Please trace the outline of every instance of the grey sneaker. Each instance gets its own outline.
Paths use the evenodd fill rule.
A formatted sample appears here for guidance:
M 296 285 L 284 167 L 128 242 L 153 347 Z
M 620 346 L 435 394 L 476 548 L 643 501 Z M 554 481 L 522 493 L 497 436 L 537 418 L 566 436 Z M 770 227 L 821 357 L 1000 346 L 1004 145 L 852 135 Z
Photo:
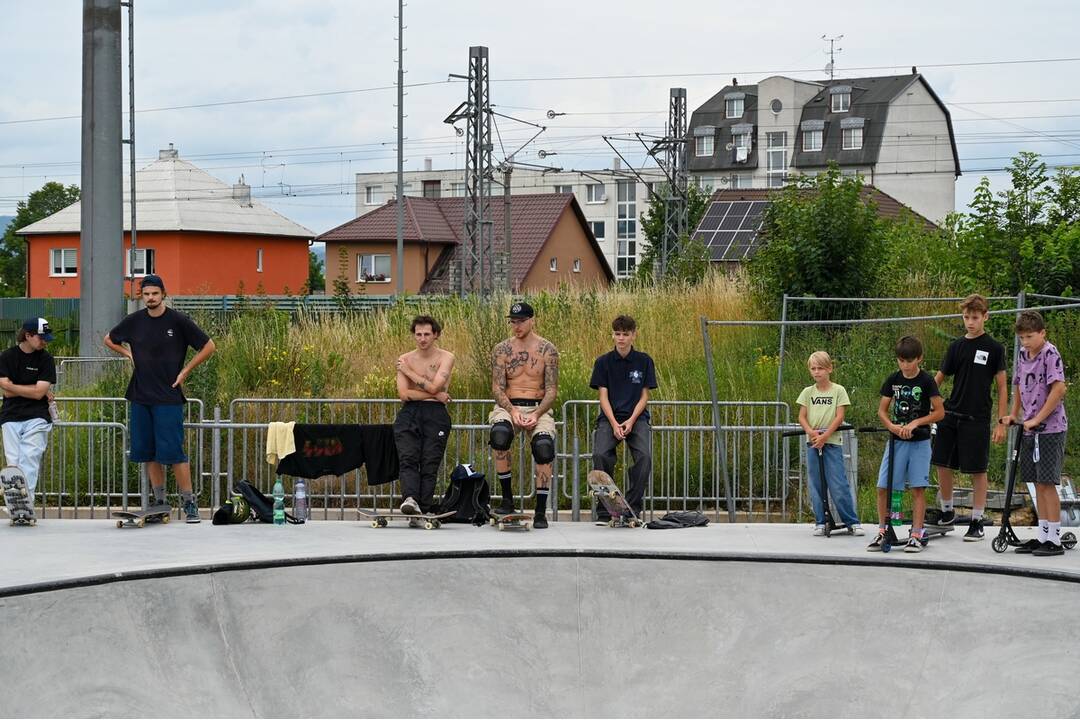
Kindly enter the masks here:
M 861 525 L 857 524 L 849 527 L 849 531 L 852 535 L 857 536 L 864 536 L 865 532 Z
M 910 536 L 904 548 L 904 552 L 909 553 L 920 553 L 923 549 L 923 545 L 919 538 L 915 536 Z
M 812 535 L 816 537 L 819 536 L 824 536 L 824 531 L 825 529 L 823 525 L 817 525 L 814 529 Z
M 400 506 L 400 512 L 404 515 L 418 515 L 422 514 L 421 509 L 415 499 L 411 497 L 407 497 Z
M 201 521 L 197 504 L 192 500 L 184 502 L 183 509 L 185 516 L 185 522 L 191 524 L 200 523 Z

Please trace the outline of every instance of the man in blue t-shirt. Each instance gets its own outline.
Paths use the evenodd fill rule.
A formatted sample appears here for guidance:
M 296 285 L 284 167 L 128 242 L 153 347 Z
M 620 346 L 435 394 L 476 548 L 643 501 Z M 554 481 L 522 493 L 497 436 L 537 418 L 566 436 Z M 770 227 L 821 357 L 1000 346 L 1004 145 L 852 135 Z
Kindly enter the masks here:
M 131 462 L 146 463 L 156 505 L 166 504 L 165 465 L 171 466 L 179 489 L 187 523 L 198 523 L 200 519 L 192 488 L 189 463 L 183 447 L 183 419 L 186 400 L 181 386 L 192 370 L 215 352 L 214 342 L 188 316 L 165 305 L 165 285 L 158 275 L 147 275 L 141 282 L 141 296 L 146 308 L 127 316 L 104 337 L 104 345 L 133 361 L 133 371 L 125 397 L 129 401 Z M 196 354 L 185 364 L 188 347 L 196 349 Z
M 635 464 L 629 469 L 629 487 L 626 493 L 626 501 L 638 516 L 642 515 L 646 486 L 651 476 L 652 462 L 650 416 L 647 407 L 650 390 L 657 388 L 654 363 L 650 356 L 633 348 L 636 337 L 636 321 L 631 317 L 622 314 L 612 321 L 614 349 L 596 359 L 590 382 L 591 387 L 598 390 L 601 412 L 597 420 L 593 446 L 593 468 L 612 475 L 616 462 L 616 446 L 625 439 Z M 606 511 L 602 507 L 597 509 L 600 519 L 606 519 Z

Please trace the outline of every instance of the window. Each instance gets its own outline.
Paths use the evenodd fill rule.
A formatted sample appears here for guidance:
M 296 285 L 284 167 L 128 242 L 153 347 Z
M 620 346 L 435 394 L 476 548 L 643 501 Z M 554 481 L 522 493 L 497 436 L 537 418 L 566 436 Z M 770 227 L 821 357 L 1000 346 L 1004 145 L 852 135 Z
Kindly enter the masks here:
M 823 130 L 803 130 L 803 152 L 813 152 L 822 150 L 823 134 Z
M 422 188 L 423 198 L 438 199 L 441 195 L 441 180 L 424 180 L 423 183 Z
M 365 187 L 365 205 L 375 205 L 380 204 L 381 196 L 381 186 L 377 185 L 370 185 Z
M 750 134 L 748 133 L 733 134 L 733 146 L 736 150 L 749 147 Z
M 734 189 L 745 189 L 751 187 L 751 180 L 749 175 L 743 174 L 732 174 L 729 178 L 729 188 Z
M 466 194 L 466 186 L 464 182 L 452 182 L 450 186 L 450 197 L 464 197 Z
M 576 258 L 573 262 L 573 273 L 581 273 L 581 260 Z
M 617 184 L 617 219 L 616 270 L 617 277 L 627 277 L 633 274 L 636 268 L 636 182 L 620 180 Z
M 554 185 L 554 193 L 559 194 L 573 194 L 573 185 Z
M 709 191 L 717 189 L 719 186 L 715 177 L 711 176 L 698 176 L 695 178 L 698 188 L 704 191 Z
M 143 276 L 155 273 L 155 251 L 151 248 L 136 248 L 133 262 L 130 249 L 127 258 L 127 276 Z
M 711 156 L 714 151 L 714 136 L 710 135 L 703 136 L 699 136 L 696 140 L 695 147 L 696 156 L 699 157 Z
M 557 272 L 558 266 L 556 257 L 552 257 L 549 261 L 549 270 L 552 272 Z
M 257 268 L 257 272 L 263 272 L 263 249 L 257 249 L 257 263 L 256 261 Z
M 850 110 L 851 95 L 850 90 L 846 92 L 836 92 L 831 95 L 831 108 L 833 113 L 846 112 Z
M 77 275 L 77 248 L 65 248 L 63 249 L 51 249 L 50 253 L 51 257 L 51 276 L 73 276 Z
M 357 282 L 365 283 L 370 282 L 390 282 L 390 254 L 368 254 L 366 255 L 358 255 L 358 273 Z
M 605 221 L 591 221 L 590 224 L 594 237 L 599 240 L 605 238 Z
M 858 150 L 862 148 L 863 142 L 863 128 L 859 127 L 852 128 L 842 128 L 842 149 L 847 150 Z
M 783 187 L 786 177 L 786 132 L 767 133 L 767 187 Z
M 591 184 L 587 185 L 587 204 L 597 204 L 606 202 L 606 193 L 604 184 Z
M 725 100 L 726 118 L 729 119 L 741 118 L 744 113 L 744 98 L 729 98 Z

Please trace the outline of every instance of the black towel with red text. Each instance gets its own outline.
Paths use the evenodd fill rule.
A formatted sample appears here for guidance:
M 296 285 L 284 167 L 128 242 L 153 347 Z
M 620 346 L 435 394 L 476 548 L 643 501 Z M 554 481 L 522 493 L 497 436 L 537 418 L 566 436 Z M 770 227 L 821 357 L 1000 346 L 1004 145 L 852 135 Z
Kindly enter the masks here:
M 293 430 L 296 450 L 281 460 L 276 469 L 277 474 L 312 479 L 324 476 L 338 476 L 342 475 L 366 465 L 369 485 L 390 482 L 398 478 L 398 463 L 392 425 L 384 424 L 363 425 L 353 424 L 306 424 L 296 423 Z

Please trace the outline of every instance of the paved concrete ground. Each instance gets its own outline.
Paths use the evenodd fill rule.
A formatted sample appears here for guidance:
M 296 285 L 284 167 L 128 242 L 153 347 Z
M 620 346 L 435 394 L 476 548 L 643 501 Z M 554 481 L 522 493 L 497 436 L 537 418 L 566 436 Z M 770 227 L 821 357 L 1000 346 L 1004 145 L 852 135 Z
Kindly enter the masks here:
M 0 568 L 0 617 L 5 618 L 0 667 L 17 670 L 19 692 L 0 695 L 0 716 L 324 716 L 1011 716 L 1059 717 L 1080 715 L 1075 666 L 1080 649 L 1080 624 L 1072 621 L 1080 596 L 1080 551 L 1044 559 L 993 553 L 988 542 L 963 543 L 959 530 L 919 555 L 866 553 L 867 537 L 811 538 L 809 525 L 729 525 L 672 531 L 616 530 L 584 523 L 555 522 L 548 530 L 515 533 L 456 525 L 433 531 L 398 526 L 375 530 L 365 523 L 318 522 L 299 527 L 170 525 L 118 530 L 109 520 L 62 521 L 25 528 L 0 527 L 6 562 Z

